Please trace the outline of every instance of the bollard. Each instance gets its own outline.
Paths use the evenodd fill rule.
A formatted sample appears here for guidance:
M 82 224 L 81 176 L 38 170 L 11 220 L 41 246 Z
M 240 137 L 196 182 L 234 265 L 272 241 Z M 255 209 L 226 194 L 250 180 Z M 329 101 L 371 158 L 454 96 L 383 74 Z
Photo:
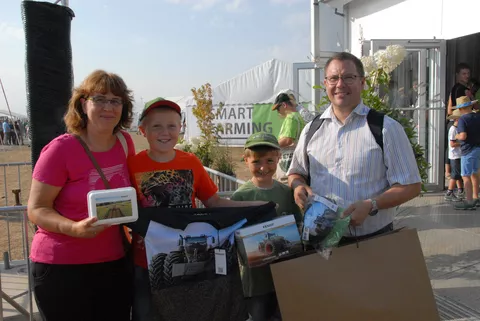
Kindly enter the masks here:
M 13 189 L 12 192 L 14 194 L 15 198 L 15 206 L 19 206 L 21 205 L 20 200 L 20 194 L 21 190 L 19 189 Z
M 5 270 L 9 270 L 11 268 L 10 265 L 9 253 L 8 252 L 4 252 L 3 254 L 4 268 Z

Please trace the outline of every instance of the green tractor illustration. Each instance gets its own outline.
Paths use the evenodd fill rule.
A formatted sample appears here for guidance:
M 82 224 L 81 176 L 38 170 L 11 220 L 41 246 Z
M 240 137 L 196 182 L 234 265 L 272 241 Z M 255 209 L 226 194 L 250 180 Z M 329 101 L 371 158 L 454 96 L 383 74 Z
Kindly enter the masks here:
M 164 253 L 160 253 L 153 256 L 149 269 L 150 281 L 152 289 L 160 289 L 166 286 L 170 286 L 175 284 L 183 277 L 196 275 L 205 271 L 206 265 L 214 255 L 212 246 L 209 246 L 208 239 L 211 239 L 211 244 L 215 244 L 215 237 L 201 234 L 200 236 L 179 236 L 178 247 L 178 251 L 173 251 L 168 254 Z
M 283 252 L 288 250 L 290 246 L 290 241 L 286 240 L 283 236 L 278 236 L 274 233 L 266 232 L 264 240 L 260 241 L 258 245 L 258 250 L 262 253 L 268 255 L 277 255 Z
M 334 226 L 337 219 L 337 213 L 331 209 L 327 208 L 322 215 L 317 216 L 313 223 L 315 224 L 315 241 L 321 241 L 327 237 L 332 230 Z
M 212 238 L 212 244 L 215 243 L 215 238 L 212 236 L 201 235 L 196 237 L 189 236 L 183 237 L 180 234 L 179 239 L 179 252 L 183 252 L 185 255 L 186 263 L 201 262 L 207 261 L 210 257 L 208 242 L 208 238 Z

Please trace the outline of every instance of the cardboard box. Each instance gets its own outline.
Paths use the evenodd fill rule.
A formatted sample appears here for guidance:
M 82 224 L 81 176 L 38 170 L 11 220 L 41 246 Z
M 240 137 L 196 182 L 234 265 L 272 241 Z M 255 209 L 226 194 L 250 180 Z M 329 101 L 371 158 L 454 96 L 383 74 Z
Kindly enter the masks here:
M 301 252 L 303 249 L 298 229 L 293 215 L 288 215 L 266 222 L 238 230 L 235 233 L 238 251 L 242 264 L 251 267 L 251 268 L 268 264 L 278 259 Z
M 316 252 L 292 259 L 270 265 L 283 321 L 300 321 L 323 320 L 346 321 L 440 321 L 433 292 L 417 232 L 411 229 L 405 229 L 380 236 L 346 246 L 333 249 L 331 257 L 327 260 Z

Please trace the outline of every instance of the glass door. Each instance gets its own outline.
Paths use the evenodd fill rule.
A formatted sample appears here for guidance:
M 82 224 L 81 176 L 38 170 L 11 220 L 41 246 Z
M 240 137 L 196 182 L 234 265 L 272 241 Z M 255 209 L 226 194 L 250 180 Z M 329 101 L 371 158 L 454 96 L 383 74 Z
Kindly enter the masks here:
M 385 49 L 387 45 L 396 44 L 401 45 L 406 48 L 407 54 L 404 60 L 396 70 L 392 73 L 388 91 L 384 91 L 388 98 L 388 102 L 392 108 L 397 108 L 415 124 L 418 143 L 424 147 L 426 159 L 431 166 L 428 172 L 427 191 L 442 191 L 445 183 L 444 173 L 445 141 L 445 117 L 446 105 L 442 98 L 445 97 L 446 47 L 444 40 L 372 40 L 368 42 L 370 54 L 374 54 L 376 51 Z

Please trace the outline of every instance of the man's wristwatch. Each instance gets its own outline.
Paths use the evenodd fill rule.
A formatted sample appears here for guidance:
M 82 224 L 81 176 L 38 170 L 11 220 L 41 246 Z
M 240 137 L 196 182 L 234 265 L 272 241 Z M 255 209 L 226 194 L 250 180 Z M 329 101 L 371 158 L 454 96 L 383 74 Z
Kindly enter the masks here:
M 376 199 L 369 199 L 370 203 L 371 201 L 372 207 L 372 208 L 369 214 L 371 216 L 375 216 L 378 212 L 378 208 Z

